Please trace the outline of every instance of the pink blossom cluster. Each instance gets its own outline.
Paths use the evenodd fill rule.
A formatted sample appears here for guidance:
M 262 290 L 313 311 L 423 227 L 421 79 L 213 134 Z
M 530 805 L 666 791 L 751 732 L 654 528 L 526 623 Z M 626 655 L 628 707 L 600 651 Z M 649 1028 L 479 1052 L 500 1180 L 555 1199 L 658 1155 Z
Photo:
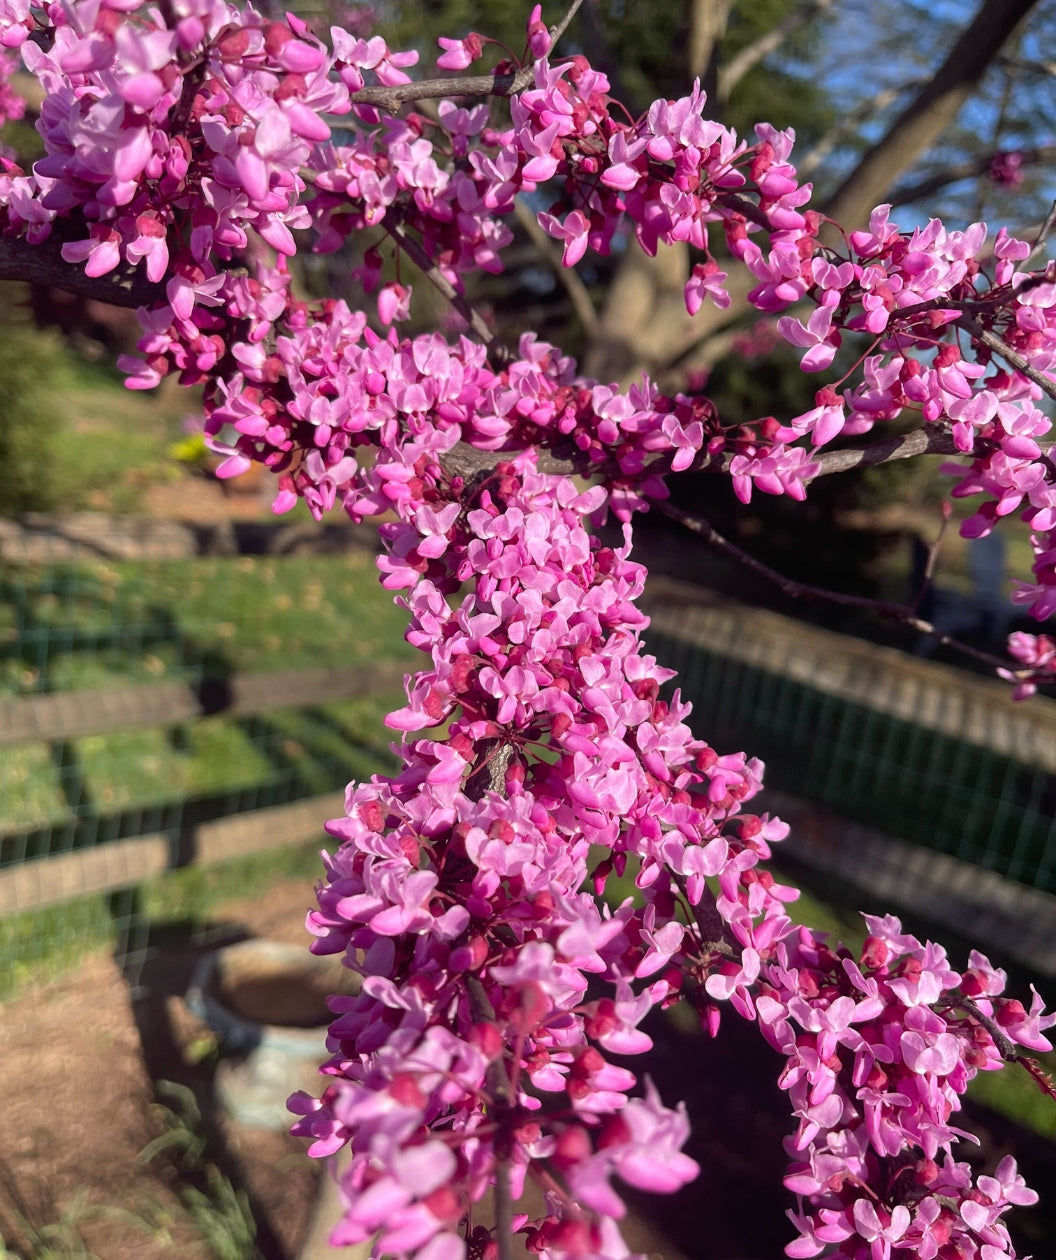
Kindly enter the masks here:
M 666 492 L 660 476 L 649 471 L 652 461 L 661 461 L 661 471 L 689 466 L 714 428 L 714 412 L 705 399 L 661 396 L 647 380 L 625 392 L 577 379 L 574 363 L 530 333 L 522 336 L 517 359 L 499 370 L 489 365 L 484 347 L 463 337 L 452 344 L 436 333 L 401 339 L 393 328 L 382 337 L 342 301 L 330 301 L 320 313 L 289 297 L 287 271 L 260 265 L 253 278 L 227 274 L 187 291 L 179 278 L 169 282 L 170 303 L 142 316 L 155 329 L 139 341 L 146 358 L 127 361 L 134 387 L 149 387 L 174 368 L 185 382 L 206 384 L 206 430 L 215 449 L 228 455 L 219 475 L 237 475 L 259 459 L 280 475 L 276 510 L 287 509 L 302 497 L 317 517 L 338 503 L 357 521 L 422 492 L 414 463 L 424 453 L 441 453 L 461 440 L 483 450 L 523 449 L 536 444 L 563 445 L 607 478 L 613 492 L 610 504 L 621 516 Z M 227 341 L 233 320 L 238 320 L 241 337 Z
M 1001 1216 L 1010 1206 L 1037 1202 L 1008 1156 L 993 1175 L 973 1179 L 969 1165 L 952 1157 L 952 1147 L 966 1134 L 952 1123 L 967 1084 L 975 1073 L 1003 1066 L 994 1035 L 1037 1051 L 1052 1048 L 1041 1032 L 1056 1023 L 1056 1015 L 1044 1015 L 1037 994 L 1028 1012 L 1018 1001 L 1001 998 L 1006 977 L 975 950 L 963 975 L 951 969 L 943 948 L 903 933 L 897 919 L 866 916 L 869 933 L 859 959 L 803 928 L 785 938 L 761 973 L 756 1006 L 761 1031 L 788 1060 L 779 1082 L 789 1093 L 799 1128 L 787 1144 L 793 1163 L 784 1184 L 801 1198 L 798 1211 L 789 1214 L 802 1233 L 785 1251 L 789 1256 L 890 1257 L 893 1252 L 922 1258 L 978 1256 L 993 1260 L 1013 1253 Z
M 952 971 L 941 948 L 902 934 L 896 920 L 873 919 L 861 961 L 788 921 L 784 905 L 796 896 L 757 866 L 788 830 L 778 820 L 739 812 L 760 787 L 760 763 L 717 753 L 689 733 L 687 705 L 658 693 L 671 674 L 641 652 L 643 569 L 622 549 L 605 548 L 583 528 L 606 492 L 539 475 L 530 456 L 499 464 L 468 496 L 445 498 L 443 472 L 430 458 L 420 462 L 421 495 L 394 503 L 402 520 L 383 527 L 385 585 L 408 592 L 409 642 L 431 655 L 431 665 L 407 680 L 407 704 L 386 720 L 404 736 L 401 773 L 350 787 L 346 814 L 328 828 L 341 841 L 308 922 L 319 952 L 340 952 L 364 978 L 359 997 L 335 1000 L 324 1096 L 292 1101 L 317 1155 L 350 1143 L 352 1161 L 342 1183 L 348 1209 L 333 1241 L 348 1245 L 376 1235 L 380 1251 L 462 1260 L 465 1243 L 455 1228 L 507 1163 L 516 1200 L 529 1178 L 544 1188 L 548 1216 L 514 1218 L 532 1250 L 553 1257 L 626 1254 L 616 1227 L 626 1209 L 611 1181 L 670 1192 L 696 1172 L 680 1148 L 688 1127 L 648 1086 L 644 1100 L 628 1093 L 636 1078 L 605 1055 L 641 1053 L 652 1044 L 638 1024 L 652 1008 L 688 999 L 714 1034 L 726 1000 L 789 1059 L 781 1078 L 799 1123 L 787 1185 L 802 1198 L 791 1256 L 814 1256 L 833 1243 L 850 1259 L 865 1245 L 886 1260 L 894 1244 L 922 1255 L 1013 1256 L 1000 1216 L 1010 1204 L 1034 1202 L 1010 1161 L 976 1182 L 950 1152 L 962 1133 L 949 1122 L 972 1075 L 1003 1064 L 994 1033 L 1037 1051 L 1056 1017 L 999 997 L 1005 978 L 976 953 L 964 977 Z M 600 897 L 613 874 L 633 873 L 637 896 L 611 905 Z
M 326 43 L 293 14 L 278 21 L 221 0 L 101 0 L 31 9 L 26 0 L 0 0 L 0 38 L 47 89 L 39 125 L 46 155 L 27 173 L 9 165 L 0 177 L 3 230 L 35 243 L 57 233 L 66 259 L 92 276 L 137 266 L 165 295 L 141 311 L 140 357 L 126 362 L 130 386 L 149 389 L 170 373 L 205 389 L 206 430 L 228 476 L 261 461 L 278 476 L 277 511 L 304 499 L 317 517 L 339 505 L 356 520 L 385 515 L 382 581 L 408 608 L 408 640 L 429 656 L 388 725 L 401 734 L 399 773 L 351 786 L 310 927 L 318 952 L 339 954 L 363 979 L 358 996 L 335 999 L 323 1096 L 293 1100 L 314 1155 L 350 1147 L 339 1245 L 377 1236 L 378 1253 L 435 1260 L 495 1254 L 495 1234 L 471 1213 L 496 1180 L 542 1189 L 543 1214 L 513 1213 L 530 1249 L 548 1258 L 623 1257 L 619 1185 L 669 1192 L 695 1176 L 685 1114 L 612 1058 L 650 1049 L 642 1023 L 649 1011 L 686 1001 L 713 1035 L 726 1002 L 786 1057 L 781 1078 L 796 1121 L 787 1186 L 800 1198 L 789 1256 L 837 1255 L 852 1260 L 996 1260 L 1013 1255 L 1001 1215 L 1032 1198 L 1009 1159 L 975 1181 L 956 1155 L 955 1113 L 971 1076 L 1046 1046 L 1055 1017 L 1002 996 L 1004 976 L 978 954 L 957 974 L 940 949 L 875 918 L 861 958 L 790 922 L 785 907 L 797 896 L 759 865 L 788 830 L 778 819 L 741 812 L 761 788 L 762 764 L 695 738 L 671 674 L 642 648 L 644 570 L 630 559 L 630 516 L 664 494 L 666 473 L 723 464 L 745 502 L 755 490 L 802 498 L 828 443 L 916 413 L 970 457 L 954 492 L 983 498 L 965 530 L 978 535 L 1017 511 L 1036 532 L 1034 576 L 1015 596 L 1042 618 L 1056 610 L 1056 469 L 1042 442 L 1051 425 L 1037 403 L 1056 365 L 1056 271 L 1026 272 L 1030 247 L 1000 232 L 990 248 L 982 225 L 900 232 L 883 206 L 836 251 L 818 247 L 821 222 L 791 162 L 793 135 L 761 124 L 751 144 L 707 118 L 700 88 L 628 120 L 612 109 L 608 80 L 580 56 L 557 62 L 538 7 L 528 18 L 528 41 L 527 86 L 510 100 L 510 125 L 495 126 L 485 106 L 442 100 L 435 115 L 390 111 L 356 93 L 404 84 L 415 59 L 365 30 L 333 28 Z M 343 301 L 302 301 L 287 266 L 303 228 L 322 252 L 370 230 L 423 259 L 457 292 L 467 271 L 499 269 L 515 195 L 543 191 L 558 198 L 538 219 L 571 264 L 625 232 L 647 251 L 682 241 L 695 250 L 686 308 L 728 303 L 724 274 L 708 247 L 711 223 L 755 282 L 749 299 L 813 371 L 829 371 L 853 343 L 859 358 L 803 415 L 726 425 L 707 399 L 584 380 L 560 350 L 526 333 L 507 357 L 468 337 L 400 336 L 412 296 L 399 277 L 383 285 L 383 256 L 372 236 L 356 274 L 387 332 Z M 1017 636 L 1019 692 L 1054 670 L 1050 637 Z M 467 69 L 489 45 L 476 35 L 442 42 L 441 69 Z M 591 531 L 608 510 L 625 522 L 623 546 L 605 547 Z M 547 456 L 571 457 L 594 485 L 543 472 Z
M 1024 679 L 1014 670 L 999 671 L 1003 676 L 1016 683 L 1015 699 L 1025 699 L 1037 691 L 1037 680 L 1056 676 L 1056 639 L 1047 634 L 1036 635 L 1023 632 L 1014 632 L 1009 636 L 1008 645 L 1010 654 L 1032 673 Z
M 696 1165 L 679 1150 L 689 1131 L 683 1113 L 665 1108 L 651 1087 L 644 1098 L 627 1097 L 637 1078 L 605 1055 L 641 1053 L 652 1044 L 638 1026 L 651 1008 L 670 999 L 680 983 L 669 961 L 682 950 L 687 931 L 673 916 L 676 876 L 699 898 L 706 878 L 731 865 L 754 866 L 771 823 L 755 819 L 755 848 L 723 831 L 758 786 L 759 766 L 740 755 L 719 757 L 689 733 L 682 703 L 658 699 L 670 673 L 641 651 L 643 569 L 590 537 L 583 522 L 605 499 L 601 487 L 580 493 L 569 479 L 542 477 L 524 455 L 497 468 L 470 500 L 398 505 L 405 520 L 382 528 L 390 551 L 382 565 L 387 586 L 408 590 L 409 641 L 432 654 L 432 667 L 408 680 L 408 704 L 387 719 L 398 730 L 433 734 L 404 741 L 400 774 L 349 788 L 347 816 L 328 827 L 342 842 L 309 922 L 319 952 L 342 952 L 364 977 L 362 995 L 342 1003 L 331 1033 L 330 1085 L 319 1103 L 302 1096 L 295 1104 L 319 1154 L 351 1142 L 346 1216 L 333 1241 L 351 1244 L 382 1230 L 378 1245 L 384 1251 L 460 1257 L 465 1245 L 453 1229 L 494 1178 L 502 1150 L 517 1199 L 528 1174 L 545 1184 L 549 1214 L 517 1221 L 532 1249 L 544 1255 L 625 1254 L 616 1225 L 625 1209 L 609 1178 L 668 1192 L 695 1175 Z M 644 904 L 627 899 L 612 910 L 596 894 L 631 862 Z M 473 585 L 456 605 L 444 596 L 464 581 Z M 589 982 L 602 983 L 606 996 L 588 997 Z
M 298 203 L 305 186 L 298 170 L 331 131 L 321 115 L 348 110 L 348 89 L 330 76 L 331 55 L 295 16 L 277 23 L 222 1 L 174 0 L 166 12 L 126 0 L 93 0 L 84 4 L 51 7 L 47 40 L 20 43 L 25 68 L 46 88 L 38 126 L 47 152 L 28 175 L 14 169 L 4 177 L 3 196 L 10 226 L 40 241 L 75 210 L 86 234 L 63 245 L 64 258 L 84 263 L 88 276 L 104 275 L 120 264 L 144 264 L 148 278 L 158 282 L 176 269 L 199 279 L 217 276 L 220 264 L 246 248 L 252 230 L 282 254 L 296 252 L 291 230 L 309 226 L 308 212 Z M 25 22 L 14 21 L 19 5 L 0 16 L 0 39 L 9 45 L 25 34 Z

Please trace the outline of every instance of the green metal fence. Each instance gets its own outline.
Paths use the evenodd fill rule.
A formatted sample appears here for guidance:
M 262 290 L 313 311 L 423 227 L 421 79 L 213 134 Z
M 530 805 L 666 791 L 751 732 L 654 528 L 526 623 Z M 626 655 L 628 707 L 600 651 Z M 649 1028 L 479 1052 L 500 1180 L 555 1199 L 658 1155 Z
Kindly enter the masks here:
M 753 610 L 664 606 L 660 600 L 649 645 L 663 663 L 679 671 L 678 685 L 695 710 L 694 727 L 719 749 L 745 749 L 767 761 L 767 785 L 799 798 L 824 804 L 838 814 L 1045 891 L 1056 894 L 1056 703 L 1037 699 L 1016 708 L 1000 685 Z
M 404 615 L 377 585 L 369 536 L 345 537 L 333 554 L 196 555 L 188 538 L 167 552 L 147 526 L 72 528 L 46 525 L 0 534 L 0 987 L 44 960 L 73 958 L 89 944 L 113 942 L 134 962 L 150 927 L 181 899 L 171 871 L 237 860 L 320 837 L 320 821 L 339 811 L 343 785 L 391 763 L 382 718 L 400 693 L 400 678 L 416 657 L 402 642 Z M 766 759 L 771 787 L 1041 890 L 1056 893 L 1056 704 L 1036 701 L 1014 709 L 1002 687 L 753 610 L 700 604 L 701 594 L 658 581 L 650 586 L 652 650 L 678 672 L 700 733 L 720 749 L 743 748 Z
M 392 763 L 382 717 L 398 697 L 410 651 L 402 641 L 404 615 L 378 586 L 371 550 L 353 537 L 335 554 L 134 557 L 124 528 L 70 544 L 53 530 L 5 537 L 0 563 L 0 988 L 42 961 L 71 958 L 88 945 L 112 941 L 133 964 L 151 921 L 166 915 L 168 871 L 198 864 L 219 864 L 321 837 L 321 821 L 339 811 L 343 785 Z

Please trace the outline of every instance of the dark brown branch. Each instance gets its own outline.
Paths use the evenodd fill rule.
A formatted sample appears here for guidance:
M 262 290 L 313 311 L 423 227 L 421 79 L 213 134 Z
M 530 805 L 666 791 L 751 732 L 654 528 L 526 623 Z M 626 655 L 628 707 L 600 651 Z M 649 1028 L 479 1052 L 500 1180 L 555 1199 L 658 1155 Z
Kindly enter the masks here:
M 980 438 L 967 453 L 957 447 L 951 433 L 936 426 L 926 425 L 909 433 L 859 448 L 818 452 L 813 459 L 819 469 L 810 480 L 859 468 L 927 455 L 981 457 L 989 452 L 991 445 Z M 550 474 L 619 478 L 622 472 L 614 462 L 592 464 L 568 443 L 539 450 L 539 471 Z M 460 442 L 442 458 L 448 471 L 467 480 L 483 470 L 492 468 L 498 459 L 511 458 L 516 452 L 483 451 Z M 713 455 L 704 454 L 692 463 L 689 470 L 726 473 L 737 452 L 733 450 Z M 662 456 L 648 462 L 643 471 L 663 474 L 670 471 L 669 458 Z
M 706 885 L 701 900 L 695 905 L 690 901 L 687 879 L 675 872 L 674 878 L 685 900 L 700 935 L 700 944 L 703 954 L 717 954 L 727 958 L 736 956 L 741 948 L 728 925 L 719 914 L 714 895 Z
M 914 596 L 913 605 L 914 612 L 918 610 L 933 580 L 934 573 L 941 547 L 951 515 L 951 506 L 949 501 L 943 501 L 940 527 L 928 550 L 920 585 Z
M 85 274 L 83 263 L 72 263 L 62 259 L 61 250 L 65 240 L 54 234 L 42 243 L 30 244 L 23 238 L 0 236 L 0 280 L 16 281 L 56 288 L 87 298 L 130 309 L 165 301 L 165 285 L 148 281 L 142 270 L 123 265 L 102 276 L 90 277 Z
M 985 453 L 981 445 L 977 451 L 963 452 L 956 446 L 951 433 L 932 425 L 926 425 L 909 433 L 859 448 L 825 451 L 820 452 L 813 458 L 819 469 L 815 477 L 825 476 L 861 468 L 924 455 L 968 455 Z
M 940 644 L 977 660 L 991 668 L 1004 670 L 1009 677 L 1018 680 L 1034 677 L 1034 670 L 1028 669 L 1010 670 L 1008 661 L 970 646 L 938 631 L 935 626 L 917 616 L 915 609 L 909 606 L 831 590 L 800 582 L 780 573 L 732 543 L 703 518 L 687 512 L 668 502 L 655 503 L 656 510 L 681 524 L 702 538 L 710 546 L 751 570 L 793 598 L 814 599 L 870 611 L 888 620 L 893 620 L 934 639 Z
M 1020 1052 L 1012 1041 L 996 1022 L 982 1011 L 976 1002 L 961 993 L 940 999 L 939 1006 L 948 1009 L 961 1008 L 987 1031 L 991 1037 L 997 1050 L 1003 1059 L 1008 1062 L 1017 1062 L 1020 1058 Z
M 1027 358 L 1008 345 L 992 330 L 987 329 L 969 314 L 964 312 L 959 318 L 957 322 L 969 333 L 971 337 L 1001 357 L 1007 363 L 1036 385 L 1051 398 L 1056 399 L 1056 383 L 1047 375 L 1032 366 Z

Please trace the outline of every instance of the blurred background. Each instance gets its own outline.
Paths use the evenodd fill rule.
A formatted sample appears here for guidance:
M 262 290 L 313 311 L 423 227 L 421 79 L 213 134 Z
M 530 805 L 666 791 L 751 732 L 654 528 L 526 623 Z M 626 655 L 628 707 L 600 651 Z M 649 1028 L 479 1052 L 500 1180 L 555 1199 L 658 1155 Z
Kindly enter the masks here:
M 320 869 L 321 821 L 341 812 L 343 785 L 394 765 L 382 716 L 397 704 L 415 654 L 402 642 L 403 614 L 376 584 L 374 530 L 271 513 L 268 478 L 256 471 L 220 484 L 198 428 L 196 395 L 169 382 L 149 395 L 125 391 L 112 362 L 137 339 L 135 316 L 50 290 L 4 284 L 0 348 L 0 1099 L 7 1139 L 0 1149 L 0 1257 L 287 1257 L 317 1254 L 316 1171 L 285 1131 L 281 1102 L 304 1055 L 296 1036 L 325 1019 L 325 1008 L 298 1000 L 330 982 L 306 970 L 303 922 Z M 1021 996 L 1056 977 L 1056 706 L 1048 698 L 1013 707 L 1008 689 L 958 655 L 860 607 L 798 599 L 651 515 L 636 527 L 640 556 L 650 567 L 651 650 L 680 671 L 699 734 L 723 752 L 742 747 L 768 761 L 769 805 L 794 824 L 777 869 L 806 889 L 796 913 L 853 943 L 863 935 L 857 910 L 899 910 L 912 930 L 943 940 L 958 967 L 976 945 L 1007 967 Z M 902 226 L 940 215 L 957 227 L 982 217 L 1031 237 L 1056 197 L 1055 5 L 773 0 L 587 1 L 565 39 L 607 72 L 631 112 L 704 81 L 716 116 L 746 132 L 760 117 L 798 132 L 798 165 L 815 179 L 819 202 L 850 222 L 889 199 Z M 809 409 L 816 384 L 743 300 L 689 324 L 680 295 L 691 257 L 673 248 L 650 260 L 626 248 L 566 271 L 529 211 L 550 206 L 543 194 L 517 216 L 503 274 L 469 278 L 469 295 L 510 342 L 528 328 L 576 355 L 589 374 L 628 383 L 646 369 L 668 390 L 706 393 L 729 423 Z M 714 475 L 671 478 L 674 500 L 783 575 L 856 596 L 918 605 L 938 629 L 991 652 L 1018 626 L 1008 579 L 1030 565 L 1027 532 L 1010 521 L 999 544 L 969 545 L 940 524 L 948 480 L 932 461 L 825 478 L 802 505 L 759 497 L 744 509 Z M 779 1186 L 786 1126 L 769 1053 L 730 1021 L 715 1045 L 674 1024 L 664 1028 L 651 1071 L 672 1098 L 688 1089 L 704 1178 L 681 1205 L 640 1206 L 645 1251 L 710 1260 L 770 1260 L 790 1237 Z M 294 7 L 324 32 L 332 20 L 419 50 L 428 73 L 437 35 L 485 31 L 520 53 L 526 13 L 494 0 Z M 1025 1080 L 1006 1072 L 976 1082 L 971 1103 L 985 1165 L 1014 1150 L 1035 1186 L 1056 1185 L 1056 1112 Z M 348 277 L 373 241 L 357 240 L 340 254 L 300 259 L 303 292 L 364 301 Z M 33 85 L 15 78 L 27 111 L 0 139 L 24 167 L 38 156 Z M 1041 1256 L 1056 1231 L 1056 1207 L 1045 1200 L 1019 1222 L 1021 1244 Z M 424 282 L 415 286 L 414 329 L 453 325 Z M 954 120 L 908 143 L 908 124 L 939 99 Z M 700 1203 L 745 1204 L 700 1228 Z M 922 584 L 924 561 L 941 533 L 931 585 Z M 293 953 L 245 952 L 260 940 Z

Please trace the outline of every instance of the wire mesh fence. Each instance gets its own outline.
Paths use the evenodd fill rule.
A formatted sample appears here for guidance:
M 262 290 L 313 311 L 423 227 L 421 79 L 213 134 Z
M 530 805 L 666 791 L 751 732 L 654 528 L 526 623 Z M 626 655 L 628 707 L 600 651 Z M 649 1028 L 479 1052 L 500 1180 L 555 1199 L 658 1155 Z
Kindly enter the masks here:
M 1001 685 L 754 610 L 665 605 L 661 597 L 655 608 L 650 647 L 665 664 L 678 670 L 682 695 L 693 703 L 700 732 L 721 749 L 743 748 L 767 761 L 767 785 L 803 800 L 820 802 L 841 815 L 1048 893 L 1056 893 L 1056 704 L 1042 699 L 1017 707 Z
M 85 946 L 113 941 L 127 958 L 141 948 L 150 916 L 164 913 L 166 872 L 196 863 L 216 863 L 321 837 L 321 821 L 339 811 L 344 784 L 386 766 L 391 756 L 381 719 L 399 694 L 409 652 L 401 638 L 403 615 L 378 586 L 370 549 L 352 545 L 333 555 L 182 556 L 173 559 L 112 556 L 114 538 L 99 534 L 95 550 L 57 545 L 60 560 L 49 563 L 39 535 L 21 549 L 7 537 L 0 560 L 0 971 L 8 984 L 40 961 L 72 957 Z

